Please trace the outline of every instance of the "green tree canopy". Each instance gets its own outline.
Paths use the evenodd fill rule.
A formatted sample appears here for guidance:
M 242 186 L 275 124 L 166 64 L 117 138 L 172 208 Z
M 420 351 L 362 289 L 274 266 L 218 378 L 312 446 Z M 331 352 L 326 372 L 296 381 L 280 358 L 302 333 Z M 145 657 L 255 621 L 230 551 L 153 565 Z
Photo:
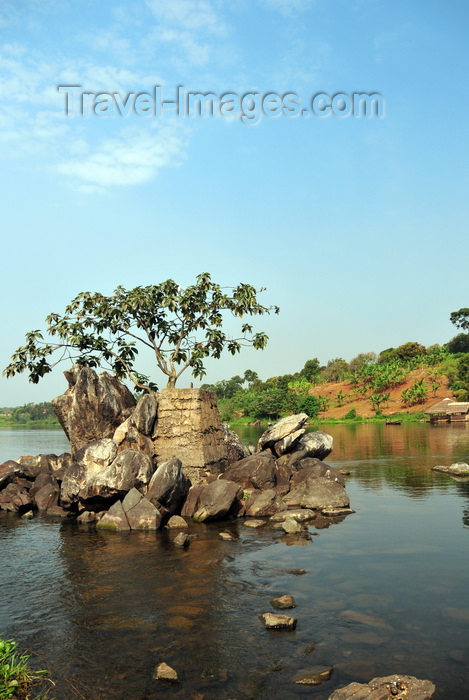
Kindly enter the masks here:
M 280 312 L 277 306 L 265 307 L 258 302 L 257 296 L 261 291 L 248 284 L 240 284 L 236 287 L 222 287 L 211 280 L 210 273 L 199 274 L 196 283 L 184 289 L 171 279 L 159 284 L 127 290 L 120 285 L 110 297 L 99 293 L 82 292 L 66 307 L 64 316 L 52 312 L 46 319 L 46 332 L 52 339 L 46 341 L 41 331 L 35 330 L 26 334 L 26 344 L 18 349 L 3 374 L 9 377 L 28 371 L 30 381 L 36 383 L 58 363 L 66 359 L 86 366 L 110 369 L 118 378 L 128 378 L 139 390 L 150 391 L 156 389 L 156 385 L 134 367 L 140 349 L 147 348 L 153 352 L 158 367 L 168 378 L 168 386 L 175 386 L 177 379 L 189 367 L 193 376 L 201 378 L 205 373 L 204 361 L 208 357 L 219 358 L 224 349 L 235 355 L 246 345 L 263 350 L 269 338 L 262 332 L 254 332 L 250 323 L 242 323 L 240 337 L 230 338 L 222 329 L 225 312 L 239 318 Z
M 469 332 L 469 308 L 461 308 L 461 309 L 450 314 L 450 320 L 456 327 Z
M 464 333 L 460 333 L 451 339 L 446 345 L 447 350 L 452 354 L 465 353 L 469 353 L 469 334 Z

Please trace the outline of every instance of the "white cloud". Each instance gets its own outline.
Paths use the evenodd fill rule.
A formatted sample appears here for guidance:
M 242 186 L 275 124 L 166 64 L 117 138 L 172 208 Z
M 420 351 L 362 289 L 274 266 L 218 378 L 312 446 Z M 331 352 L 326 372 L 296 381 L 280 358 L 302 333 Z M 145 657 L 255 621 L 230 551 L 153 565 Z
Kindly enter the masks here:
M 179 164 L 183 156 L 185 137 L 172 126 L 153 125 L 146 130 L 128 127 L 123 128 L 120 135 L 114 138 L 105 140 L 87 154 L 76 157 L 68 157 L 56 166 L 58 172 L 71 179 L 72 183 L 80 189 L 104 188 L 145 184 L 155 178 L 163 167 Z

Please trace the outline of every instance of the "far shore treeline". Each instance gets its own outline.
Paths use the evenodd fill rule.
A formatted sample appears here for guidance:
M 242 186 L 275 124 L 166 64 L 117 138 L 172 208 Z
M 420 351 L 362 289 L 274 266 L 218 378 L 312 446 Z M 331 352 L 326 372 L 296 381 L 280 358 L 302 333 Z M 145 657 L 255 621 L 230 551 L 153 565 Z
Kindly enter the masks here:
M 59 425 L 58 421 L 53 410 L 50 402 L 43 402 L 38 404 L 30 403 L 17 407 L 0 407 L 0 426 L 34 425 L 55 426 Z
M 406 419 L 422 419 L 422 405 L 434 396 L 441 386 L 458 401 L 469 401 L 469 334 L 461 333 L 442 346 L 434 345 L 427 348 L 413 340 L 395 348 L 389 348 L 378 354 L 371 352 L 360 353 L 349 362 L 335 357 L 322 366 L 317 358 L 309 359 L 302 369 L 292 374 L 285 374 L 262 381 L 256 372 L 248 369 L 244 373 L 212 384 L 203 383 L 201 388 L 213 390 L 217 395 L 222 420 L 229 423 L 274 420 L 286 414 L 304 412 L 317 421 L 328 421 L 330 409 L 353 403 L 354 398 L 367 402 L 375 418 L 379 420 L 390 415 L 388 403 L 390 392 L 400 388 L 399 399 L 399 417 Z M 0 426 L 42 425 L 46 427 L 59 425 L 50 402 L 24 404 L 18 407 L 0 407 Z M 332 398 L 326 387 L 339 382 L 344 383 L 346 389 L 340 389 Z M 360 420 L 364 418 L 352 407 L 341 419 Z M 421 370 L 419 378 L 409 384 L 409 378 L 417 369 Z

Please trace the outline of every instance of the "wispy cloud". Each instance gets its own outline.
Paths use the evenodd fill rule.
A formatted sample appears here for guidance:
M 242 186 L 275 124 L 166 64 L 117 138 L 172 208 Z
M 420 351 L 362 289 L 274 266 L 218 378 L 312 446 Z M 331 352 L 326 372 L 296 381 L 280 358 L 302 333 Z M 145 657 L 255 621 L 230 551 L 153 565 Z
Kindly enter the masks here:
M 182 132 L 171 126 L 160 126 L 156 124 L 144 131 L 134 128 L 127 129 L 118 136 L 102 141 L 97 148 L 77 157 L 70 157 L 57 165 L 57 171 L 69 178 L 72 184 L 83 190 L 100 189 L 118 186 L 128 186 L 144 184 L 154 179 L 163 167 L 179 164 L 184 156 L 185 146 L 185 138 Z

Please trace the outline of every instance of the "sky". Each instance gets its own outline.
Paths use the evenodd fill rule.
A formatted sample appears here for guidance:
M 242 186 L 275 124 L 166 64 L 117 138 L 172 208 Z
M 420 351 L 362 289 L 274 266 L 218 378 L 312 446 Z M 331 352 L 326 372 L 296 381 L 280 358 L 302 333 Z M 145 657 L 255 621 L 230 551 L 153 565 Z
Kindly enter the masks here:
M 308 359 L 354 358 L 360 352 L 377 352 L 413 340 L 428 346 L 445 343 L 458 332 L 448 319 L 451 312 L 468 305 L 468 137 L 469 7 L 464 0 L 207 0 L 101 0 L 2 0 L 0 7 L 0 150 L 1 158 L 2 284 L 0 364 L 3 369 L 29 330 L 44 329 L 48 313 L 59 312 L 81 291 L 111 293 L 119 285 L 129 288 L 173 279 L 185 287 L 204 271 L 224 287 L 244 282 L 267 289 L 258 298 L 265 305 L 280 305 L 280 314 L 255 319 L 254 329 L 265 331 L 270 339 L 265 351 L 248 350 L 207 362 L 207 383 L 255 369 L 262 379 L 300 370 Z M 0 380 L 0 407 L 47 401 L 67 388 L 60 364 L 36 386 L 24 376 Z M 215 117 L 175 107 L 178 89 L 182 95 L 214 94 Z M 353 113 L 353 94 L 379 95 L 372 110 Z M 147 357 L 142 368 L 162 383 Z M 226 330 L 236 336 L 239 327 L 228 320 Z M 187 372 L 178 383 L 186 387 L 192 378 Z M 315 111 L 312 102 L 316 95 L 324 95 Z

